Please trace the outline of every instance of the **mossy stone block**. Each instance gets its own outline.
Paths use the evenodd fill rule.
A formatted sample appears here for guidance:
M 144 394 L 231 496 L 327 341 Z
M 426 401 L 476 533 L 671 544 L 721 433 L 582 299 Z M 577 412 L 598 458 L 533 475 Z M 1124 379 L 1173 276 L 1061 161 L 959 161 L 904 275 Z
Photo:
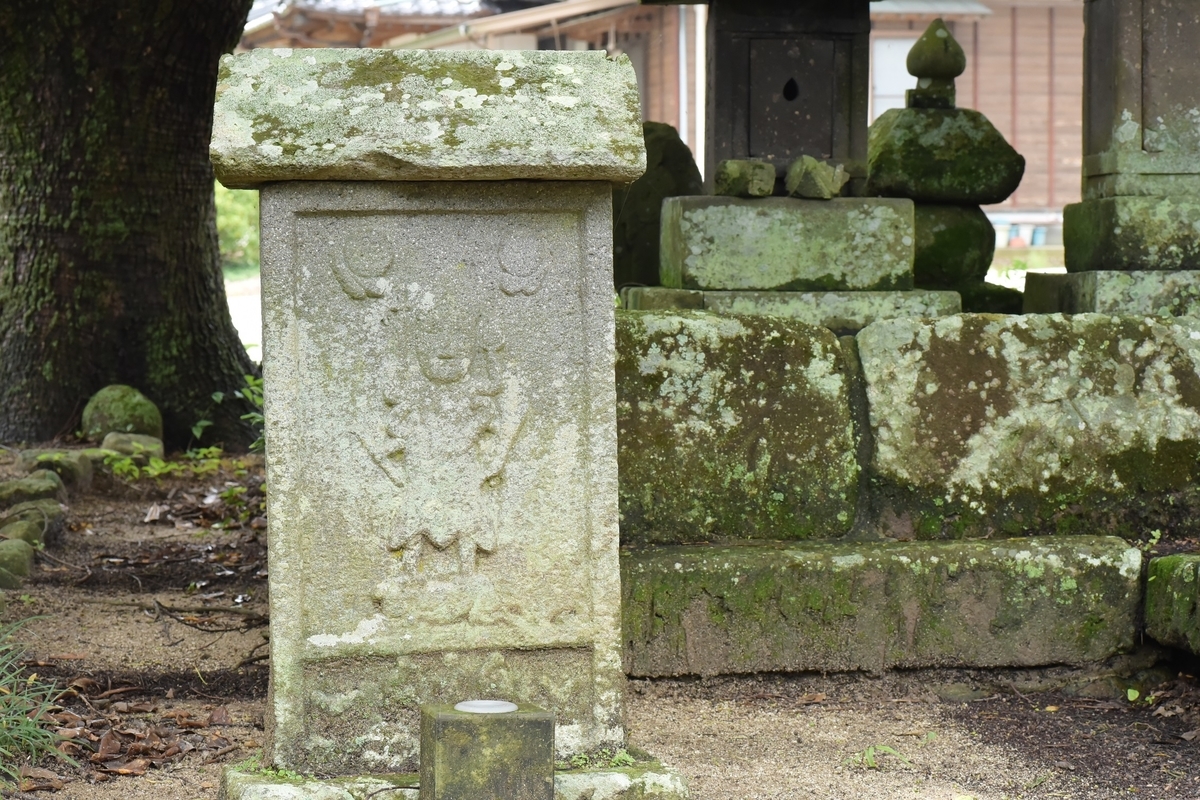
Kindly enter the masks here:
M 505 713 L 473 713 L 456 710 L 453 705 L 434 704 L 421 707 L 421 800 L 477 800 L 481 798 L 504 798 L 508 800 L 555 800 L 554 780 L 555 730 L 553 713 L 530 704 L 519 704 L 516 711 Z
M 645 122 L 643 126 L 647 168 L 644 174 L 628 186 L 615 186 L 613 192 L 613 268 L 614 286 L 619 288 L 631 284 L 656 285 L 659 280 L 659 260 L 662 202 L 666 197 L 701 194 L 703 182 L 690 149 L 680 138 L 675 128 L 665 123 Z
M 707 290 L 902 290 L 912 288 L 913 212 L 910 200 L 843 198 L 827 201 L 781 198 L 745 199 L 697 196 L 667 198 L 662 206 L 661 283 L 666 287 Z
M 62 480 L 55 472 L 45 469 L 38 469 L 24 478 L 0 482 L 0 509 L 5 509 L 9 507 L 30 501 L 45 499 L 66 500 L 65 487 Z
M 23 580 L 6 569 L 0 566 L 0 590 L 16 590 L 21 588 L 23 584 Z M 3 612 L 3 605 L 0 603 L 0 612 Z M 0 601 L 4 597 L 0 595 Z
M 85 407 L 82 416 L 82 436 L 89 441 L 100 441 L 111 432 L 142 434 L 162 439 L 163 425 L 161 414 L 156 405 L 135 388 L 123 385 L 111 385 L 102 389 L 91 398 Z
M 132 457 L 143 462 L 151 458 L 163 459 L 164 455 L 164 445 L 160 438 L 136 434 L 113 432 L 104 437 L 101 449 Z
M 908 109 L 889 109 L 870 126 L 868 142 L 868 175 L 866 195 L 887 197 L 907 197 L 919 202 L 938 204 L 983 205 L 1002 202 L 1017 188 L 1024 173 L 1025 161 L 981 113 L 967 109 Z
M 962 311 L 969 313 L 1017 315 L 1023 313 L 1023 295 L 1022 291 L 980 280 L 975 282 L 965 282 L 956 287 L 962 299 Z
M 27 577 L 32 567 L 35 552 L 35 548 L 27 542 L 21 539 L 7 539 L 0 542 L 0 567 L 19 577 Z
M 996 236 L 994 228 L 984 212 L 977 206 L 940 205 L 916 203 L 914 210 L 915 242 L 914 261 L 914 285 L 921 288 L 954 289 L 963 284 L 983 282 L 994 256 Z
M 900 317 L 937 317 L 958 313 L 962 310 L 959 295 L 952 291 L 915 291 L 889 292 L 703 292 L 703 302 L 706 310 L 721 314 L 777 316 L 827 328 L 839 335 L 852 335 L 874 321 Z
M 626 672 L 638 677 L 733 674 L 767 671 L 841 671 L 936 667 L 1024 667 L 1099 661 L 1131 647 L 1137 630 L 1141 552 L 1115 537 L 1078 536 L 932 543 L 813 543 L 782 545 L 664 547 L 622 551 L 623 620 Z
M 0 539 L 18 539 L 26 542 L 35 548 L 43 544 L 43 526 L 31 521 L 18 520 L 7 524 L 0 528 Z
M 1131 314 L 1165 317 L 1190 316 L 1200 313 L 1200 271 L 1147 271 L 1137 272 L 1096 271 L 1064 274 L 1029 273 L 1026 278 L 1023 313 L 1086 313 Z
M 1151 559 L 1149 563 L 1145 603 L 1146 632 L 1160 643 L 1185 649 L 1200 656 L 1200 554 L 1177 554 Z
M 1167 197 L 1131 196 L 1087 200 L 1065 206 L 1063 227 L 1064 257 L 1068 272 L 1111 270 L 1130 271 L 1153 270 L 1200 270 L 1200 198 L 1188 196 Z
M 70 489 L 85 492 L 90 488 L 93 478 L 93 468 L 91 460 L 80 450 L 27 450 L 20 452 L 18 465 L 28 473 L 40 469 L 47 469 L 56 473 Z
M 749 160 L 724 160 L 718 164 L 713 183 L 713 195 L 749 198 L 756 197 L 767 197 L 773 195 L 776 178 L 775 167 L 769 162 Z
M 699 312 L 617 312 L 616 365 L 619 485 L 622 542 L 673 543 L 702 540 L 803 539 L 843 535 L 853 522 L 859 471 L 849 400 L 849 380 L 838 340 L 829 330 L 794 321 L 770 317 L 731 317 Z
M 43 544 L 53 546 L 59 542 L 65 530 L 66 513 L 62 505 L 55 499 L 42 499 L 17 504 L 4 512 L 5 525 L 15 522 L 27 522 L 37 526 Z
M 898 539 L 1105 531 L 1133 536 L 1154 525 L 1186 535 L 1200 533 L 1200 498 L 1195 487 L 1200 478 L 1200 320 L 1087 314 L 1019 316 L 964 314 L 935 320 L 901 319 L 877 322 L 858 333 L 857 342 L 866 383 L 874 451 L 871 465 L 872 499 L 881 531 Z
M 638 287 L 630 286 L 622 289 L 620 293 L 623 309 L 633 311 L 645 311 L 691 309 L 698 310 L 704 308 L 704 292 L 693 290 L 671 289 L 666 287 L 648 286 Z
M 838 195 L 848 178 L 844 170 L 840 165 L 836 167 L 805 154 L 790 164 L 785 177 L 785 188 L 788 196 L 820 200 L 829 200 Z
M 625 182 L 637 179 L 646 167 L 636 75 L 627 56 L 610 58 L 602 51 L 440 51 L 351 48 L 304 48 L 300 49 L 260 49 L 223 57 L 218 75 L 210 153 L 217 178 L 231 188 L 252 188 L 269 181 L 578 180 Z

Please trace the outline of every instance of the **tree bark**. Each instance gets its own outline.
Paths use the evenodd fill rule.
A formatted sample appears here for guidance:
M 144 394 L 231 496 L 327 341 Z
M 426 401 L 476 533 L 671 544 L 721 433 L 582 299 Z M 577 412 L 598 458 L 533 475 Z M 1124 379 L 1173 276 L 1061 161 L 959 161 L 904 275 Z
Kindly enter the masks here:
M 94 391 L 114 382 L 135 386 L 161 407 L 168 444 L 185 445 L 193 423 L 205 417 L 215 422 L 204 439 L 239 446 L 251 438 L 236 401 L 212 402 L 213 392 L 232 393 L 254 369 L 232 325 L 220 270 L 209 146 L 218 60 L 237 43 L 251 0 L 7 0 L 0 4 L 0 283 L 0 441 L 41 441 L 74 431 L 83 406 Z

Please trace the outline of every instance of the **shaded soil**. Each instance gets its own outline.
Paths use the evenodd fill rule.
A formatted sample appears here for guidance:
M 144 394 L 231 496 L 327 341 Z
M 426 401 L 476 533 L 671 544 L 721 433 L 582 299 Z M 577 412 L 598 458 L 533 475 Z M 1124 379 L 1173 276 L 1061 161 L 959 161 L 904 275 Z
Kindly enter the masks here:
M 702 680 L 631 681 L 627 705 L 630 746 L 652 752 L 685 774 L 699 800 L 767 798 L 934 798 L 938 800 L 1131 797 L 1200 800 L 1200 683 L 1200 665 L 1151 649 L 1087 670 L 931 670 L 868 675 L 743 676 Z M 46 760 L 29 773 L 26 792 L 38 797 L 139 800 L 216 800 L 221 768 L 257 753 L 262 744 L 267 665 L 265 523 L 253 504 L 261 494 L 261 466 L 254 460 L 197 478 L 144 479 L 131 487 L 107 479 L 93 493 L 72 497 L 64 542 L 41 555 L 26 588 L 9 594 L 3 623 L 34 616 L 17 635 L 27 650 L 26 669 L 61 686 L 57 724 L 69 737 L 78 768 Z M 0 478 L 15 473 L 11 454 L 2 454 Z

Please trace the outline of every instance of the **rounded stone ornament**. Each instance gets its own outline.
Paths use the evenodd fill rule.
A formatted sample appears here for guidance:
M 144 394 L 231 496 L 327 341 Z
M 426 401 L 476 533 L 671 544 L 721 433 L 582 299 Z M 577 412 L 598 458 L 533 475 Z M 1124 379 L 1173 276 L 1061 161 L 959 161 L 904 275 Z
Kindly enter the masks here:
M 967 64 L 965 54 L 962 48 L 950 32 L 942 19 L 938 18 L 932 22 L 908 53 L 906 64 L 908 71 L 913 77 L 946 80 L 953 80 L 964 72 Z
M 518 710 L 518 705 L 507 701 L 491 700 L 470 700 L 457 703 L 454 707 L 456 711 L 481 714 L 490 714 L 511 713 Z

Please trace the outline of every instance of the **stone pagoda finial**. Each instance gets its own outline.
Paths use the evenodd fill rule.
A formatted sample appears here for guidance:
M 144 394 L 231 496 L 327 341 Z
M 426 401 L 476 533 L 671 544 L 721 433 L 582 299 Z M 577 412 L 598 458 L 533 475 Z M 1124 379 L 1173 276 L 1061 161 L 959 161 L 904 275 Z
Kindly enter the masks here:
M 955 108 L 955 79 L 963 73 L 966 67 L 966 56 L 961 47 L 950 32 L 942 19 L 938 18 L 931 23 L 909 52 L 906 63 L 909 73 L 918 79 L 917 88 L 906 91 L 906 105 L 910 108 Z

